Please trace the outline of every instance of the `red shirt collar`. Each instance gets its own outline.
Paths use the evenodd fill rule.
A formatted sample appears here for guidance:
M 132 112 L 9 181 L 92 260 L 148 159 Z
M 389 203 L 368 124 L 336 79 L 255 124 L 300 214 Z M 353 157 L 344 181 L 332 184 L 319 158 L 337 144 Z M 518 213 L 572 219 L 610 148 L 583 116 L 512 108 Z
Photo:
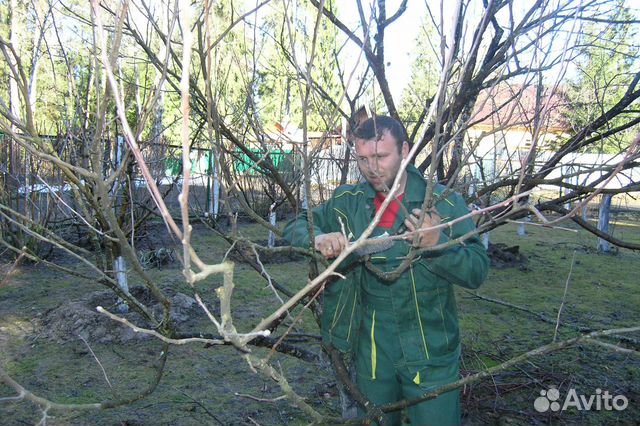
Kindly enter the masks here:
M 389 229 L 393 227 L 396 217 L 400 207 L 400 203 L 403 201 L 404 193 L 397 196 L 396 199 L 392 200 L 387 207 L 381 217 L 380 221 L 377 226 L 381 228 Z M 374 201 L 375 210 L 377 213 L 385 199 L 385 193 L 377 192 Z

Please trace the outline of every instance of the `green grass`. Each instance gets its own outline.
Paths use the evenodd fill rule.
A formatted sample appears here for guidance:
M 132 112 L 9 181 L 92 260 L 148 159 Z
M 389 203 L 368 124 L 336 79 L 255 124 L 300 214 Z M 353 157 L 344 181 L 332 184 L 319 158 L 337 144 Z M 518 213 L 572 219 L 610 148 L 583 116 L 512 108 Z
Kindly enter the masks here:
M 578 233 L 535 227 L 527 228 L 527 236 L 517 237 L 515 225 L 506 225 L 491 233 L 492 242 L 518 246 L 528 259 L 527 269 L 491 270 L 488 280 L 476 293 L 507 302 L 531 311 L 525 312 L 475 298 L 469 292 L 457 289 L 463 337 L 465 365 L 470 373 L 484 366 L 490 367 L 501 361 L 552 341 L 556 326 L 539 320 L 533 313 L 541 314 L 555 321 L 562 304 L 561 321 L 595 330 L 637 326 L 640 295 L 637 286 L 640 273 L 640 254 L 623 249 L 616 255 L 596 253 L 596 239 L 581 229 Z M 565 412 L 542 415 L 533 410 L 533 401 L 546 386 L 557 385 L 565 393 L 572 387 L 588 396 L 600 388 L 624 394 L 637 404 L 639 364 L 638 359 L 592 346 L 580 346 L 534 359 L 528 364 L 520 366 L 516 376 L 510 373 L 500 374 L 491 381 L 474 386 L 469 393 L 477 402 L 469 405 L 469 424 L 512 423 L 586 424 L 637 423 L 639 412 L 632 405 L 623 412 Z M 616 237 L 640 242 L 640 231 L 636 224 L 616 226 Z M 572 327 L 559 327 L 557 339 L 565 339 L 579 335 Z
M 477 294 L 511 303 L 532 312 L 524 312 L 476 298 L 473 292 L 456 288 L 463 341 L 463 373 L 470 374 L 547 343 L 553 340 L 555 324 L 539 321 L 533 312 L 555 320 L 569 282 L 560 319 L 565 322 L 597 330 L 638 325 L 640 254 L 622 248 L 615 256 L 596 253 L 596 239 L 584 231 L 574 232 L 530 226 L 525 237 L 517 237 L 515 225 L 507 225 L 491 232 L 491 242 L 518 246 L 528 260 L 526 268 L 494 269 Z M 86 345 L 79 339 L 60 344 L 37 337 L 39 323 L 33 320 L 46 311 L 103 288 L 96 284 L 33 265 L 22 267 L 0 291 L 0 358 L 7 372 L 33 392 L 61 403 L 84 403 L 131 396 L 145 388 L 153 378 L 162 345 L 154 338 L 123 344 L 89 343 L 104 368 L 110 384 Z M 631 424 L 640 422 L 640 411 L 637 406 L 640 389 L 640 359 L 595 346 L 582 346 L 540 357 L 466 388 L 462 398 L 466 424 Z M 196 344 L 171 347 L 165 375 L 154 394 L 129 406 L 101 412 L 54 413 L 53 425 L 252 424 L 250 418 L 263 425 L 306 424 L 309 419 L 285 400 L 258 402 L 235 393 L 271 400 L 283 394 L 276 383 L 253 372 L 233 348 Z M 339 405 L 332 375 L 326 365 L 310 364 L 276 353 L 273 364 L 284 372 L 294 389 L 321 412 L 336 415 Z M 246 332 L 280 304 L 264 279 L 249 266 L 236 263 L 232 306 L 236 328 Z M 587 395 L 599 388 L 626 395 L 631 405 L 625 412 L 588 412 L 536 413 L 532 403 L 548 385 L 558 385 L 563 393 L 572 387 Z M 303 287 L 307 281 L 306 261 L 264 265 L 272 278 L 294 290 Z M 193 244 L 204 262 L 220 262 L 229 245 L 199 226 L 193 236 Z M 147 271 L 163 290 L 192 295 L 177 262 L 168 267 Z M 32 404 L 2 402 L 0 406 L 2 424 L 38 423 L 39 414 Z M 640 243 L 640 225 L 628 218 L 615 224 L 615 237 Z M 217 306 L 215 290 L 223 281 L 215 275 L 197 284 L 197 289 L 209 306 Z M 180 327 L 185 331 L 216 332 L 203 313 Z M 296 331 L 317 335 L 319 331 L 310 313 L 304 312 Z M 253 239 L 266 239 L 267 232 L 254 225 L 240 225 L 239 233 Z M 570 327 L 559 327 L 558 339 L 571 338 L 579 333 Z M 0 397 L 14 394 L 8 387 L 0 384 Z M 306 348 L 318 352 L 318 343 L 302 343 Z M 267 349 L 253 349 L 257 354 L 266 355 Z M 295 317 L 302 311 L 298 307 L 291 313 Z M 141 282 L 132 276 L 130 285 Z

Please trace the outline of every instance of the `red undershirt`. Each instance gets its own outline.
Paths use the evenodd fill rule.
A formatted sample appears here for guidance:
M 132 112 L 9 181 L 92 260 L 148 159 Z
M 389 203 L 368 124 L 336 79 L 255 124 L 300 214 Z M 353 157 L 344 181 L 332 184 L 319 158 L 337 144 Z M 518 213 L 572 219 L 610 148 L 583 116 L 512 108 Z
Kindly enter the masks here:
M 400 194 L 402 195 L 396 196 L 397 200 L 392 200 L 385 210 L 377 226 L 381 228 L 387 229 L 392 228 L 396 218 L 401 203 L 403 199 L 404 194 Z M 378 192 L 374 200 L 375 210 L 377 213 L 385 199 L 385 194 Z

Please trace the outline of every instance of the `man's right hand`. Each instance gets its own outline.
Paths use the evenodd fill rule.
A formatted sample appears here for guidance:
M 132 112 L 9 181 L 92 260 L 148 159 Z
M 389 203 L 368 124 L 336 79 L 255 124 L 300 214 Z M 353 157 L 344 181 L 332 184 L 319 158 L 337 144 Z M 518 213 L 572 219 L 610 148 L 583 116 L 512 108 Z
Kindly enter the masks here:
M 347 238 L 342 234 L 338 232 L 334 232 L 332 233 L 322 234 L 315 237 L 315 249 L 319 251 L 321 254 L 327 258 L 334 258 L 338 256 L 345 248 L 348 244 Z

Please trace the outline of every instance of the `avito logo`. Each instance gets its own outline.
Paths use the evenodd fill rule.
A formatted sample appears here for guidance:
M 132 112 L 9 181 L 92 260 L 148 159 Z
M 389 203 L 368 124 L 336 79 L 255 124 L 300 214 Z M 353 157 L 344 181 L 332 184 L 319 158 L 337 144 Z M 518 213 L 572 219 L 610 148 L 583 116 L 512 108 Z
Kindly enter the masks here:
M 560 392 L 556 387 L 552 387 L 547 390 L 540 390 L 540 396 L 534 402 L 534 408 L 539 412 L 546 412 L 550 410 L 555 412 L 560 411 L 564 411 L 570 408 L 575 408 L 580 411 L 601 410 L 614 410 L 621 411 L 626 409 L 628 405 L 628 399 L 623 395 L 612 395 L 606 390 L 596 389 L 595 394 L 588 395 L 580 394 L 573 388 L 570 388 L 561 406 L 560 399 Z

